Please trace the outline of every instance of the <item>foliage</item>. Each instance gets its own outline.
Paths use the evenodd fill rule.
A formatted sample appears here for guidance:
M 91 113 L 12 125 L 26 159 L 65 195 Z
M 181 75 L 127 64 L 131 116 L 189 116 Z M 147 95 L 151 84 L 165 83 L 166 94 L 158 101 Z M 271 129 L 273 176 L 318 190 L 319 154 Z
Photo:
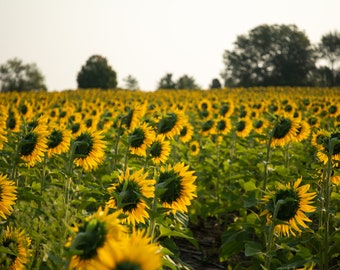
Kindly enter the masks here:
M 131 90 L 135 90 L 139 89 L 139 87 L 138 80 L 134 77 L 132 75 L 128 75 L 127 77 L 122 80 L 125 82 L 125 88 Z
M 20 92 L 27 91 L 34 91 L 41 90 L 46 91 L 47 89 L 44 83 L 44 77 L 39 70 L 35 63 L 31 64 L 24 64 L 18 57 L 13 59 L 9 59 L 5 64 L 0 65 L 0 78 L 1 92 L 7 92 L 16 91 Z
M 116 88 L 117 84 L 117 77 L 116 73 L 108 63 L 107 59 L 105 57 L 98 55 L 92 55 L 81 68 L 77 76 L 78 87 L 83 89 L 92 88 L 98 88 L 103 89 Z
M 178 79 L 176 83 L 176 88 L 179 89 L 199 89 L 199 87 L 196 83 L 194 78 L 190 76 L 186 75 L 184 75 L 179 78 Z
M 160 80 L 158 84 L 158 89 L 176 89 L 176 83 L 174 82 L 172 78 L 172 74 L 170 73 L 168 73 L 164 75 Z
M 211 83 L 209 87 L 211 89 L 217 89 L 222 88 L 222 85 L 219 80 L 220 79 L 214 78 Z
M 234 49 L 225 51 L 223 58 L 225 69 L 222 75 L 225 81 L 225 86 L 242 86 L 246 87 L 253 86 L 299 86 L 308 85 L 310 72 L 315 68 L 315 56 L 308 37 L 294 25 L 275 25 L 261 25 L 250 30 L 248 34 L 238 36 L 234 44 Z

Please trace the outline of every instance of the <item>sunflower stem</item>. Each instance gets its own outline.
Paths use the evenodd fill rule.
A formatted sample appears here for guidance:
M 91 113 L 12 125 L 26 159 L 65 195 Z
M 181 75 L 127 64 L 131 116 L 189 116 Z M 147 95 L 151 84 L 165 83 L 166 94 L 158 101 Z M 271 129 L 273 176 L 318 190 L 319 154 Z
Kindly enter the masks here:
M 270 160 L 271 148 L 271 144 L 273 136 L 273 132 L 271 132 L 269 138 L 269 139 L 267 143 L 266 155 L 266 159 L 264 163 L 264 173 L 263 186 L 263 190 L 265 193 L 267 186 L 267 181 L 269 172 L 268 171 L 268 167 Z
M 113 159 L 113 166 L 112 171 L 115 171 L 116 169 L 117 158 L 118 152 L 119 141 L 122 134 L 122 127 L 123 123 L 123 119 L 122 117 L 119 125 L 119 126 L 117 130 L 115 143 L 114 146 L 114 153 L 115 157 Z

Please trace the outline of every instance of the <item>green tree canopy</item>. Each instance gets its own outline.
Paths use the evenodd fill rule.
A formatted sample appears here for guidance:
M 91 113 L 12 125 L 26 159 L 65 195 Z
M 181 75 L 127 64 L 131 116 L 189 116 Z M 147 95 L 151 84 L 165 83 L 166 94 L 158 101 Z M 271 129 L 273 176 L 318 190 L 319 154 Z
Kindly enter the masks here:
M 238 36 L 234 44 L 234 49 L 225 51 L 223 58 L 225 69 L 221 75 L 225 81 L 225 86 L 281 86 L 301 86 L 309 84 L 309 77 L 315 66 L 315 54 L 313 49 L 307 36 L 294 25 L 268 25 L 264 24 L 256 27 L 247 34 Z
M 138 80 L 134 77 L 132 75 L 128 75 L 127 77 L 122 80 L 125 82 L 125 88 L 131 90 L 135 90 L 139 89 L 139 87 Z
M 81 68 L 80 72 L 78 73 L 77 78 L 78 88 L 85 88 L 83 89 L 92 88 L 99 88 L 103 89 L 116 88 L 117 84 L 117 77 L 116 73 L 108 63 L 106 58 L 99 55 L 92 55 Z
M 176 89 L 176 84 L 173 80 L 172 78 L 173 74 L 169 73 L 167 73 L 161 78 L 158 84 L 157 90 L 158 89 Z
M 209 87 L 211 89 L 218 89 L 222 87 L 222 85 L 219 80 L 220 79 L 214 78 L 211 83 Z
M 178 79 L 176 83 L 176 89 L 198 89 L 200 88 L 196 83 L 194 78 L 185 74 Z
M 39 70 L 35 63 L 29 64 L 24 64 L 23 61 L 17 58 L 9 59 L 5 64 L 0 65 L 0 88 L 2 92 L 16 91 L 20 92 L 27 91 L 35 91 L 42 90 L 46 91 L 47 88 L 44 82 L 44 77 Z

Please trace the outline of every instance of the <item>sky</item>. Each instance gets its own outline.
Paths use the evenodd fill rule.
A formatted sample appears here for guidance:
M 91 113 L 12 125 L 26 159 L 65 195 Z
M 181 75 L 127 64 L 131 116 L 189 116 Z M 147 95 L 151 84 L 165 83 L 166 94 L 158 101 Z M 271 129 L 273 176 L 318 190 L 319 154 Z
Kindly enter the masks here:
M 19 58 L 25 64 L 35 63 L 45 78 L 45 82 L 49 91 L 59 91 L 77 88 L 77 74 L 90 56 L 98 54 L 106 58 L 110 66 L 116 71 L 119 87 L 125 87 L 124 79 L 130 74 L 137 79 L 141 90 L 150 91 L 157 89 L 158 82 L 167 73 L 172 73 L 175 81 L 185 74 L 191 76 L 202 89 L 207 89 L 214 78 L 221 79 L 220 75 L 224 68 L 223 59 L 223 51 L 232 49 L 238 35 L 246 34 L 252 29 L 262 24 L 294 24 L 307 35 L 313 45 L 320 42 L 322 35 L 340 29 L 340 0 L 212 0 L 0 0 L 0 64 L 6 63 L 8 59 Z

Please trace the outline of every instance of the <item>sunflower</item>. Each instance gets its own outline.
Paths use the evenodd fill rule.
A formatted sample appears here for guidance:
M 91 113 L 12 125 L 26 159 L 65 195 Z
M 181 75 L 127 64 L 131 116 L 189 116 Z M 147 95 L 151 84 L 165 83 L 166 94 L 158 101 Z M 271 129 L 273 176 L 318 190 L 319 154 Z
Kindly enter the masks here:
M 170 112 L 162 116 L 158 123 L 156 125 L 158 134 L 162 134 L 167 138 L 172 138 L 177 135 L 179 135 L 183 127 L 186 123 L 186 119 L 185 115 L 182 111 L 178 110 L 174 110 L 174 112 Z
M 61 129 L 57 127 L 53 127 L 48 136 L 48 140 L 47 144 L 48 148 L 47 153 L 49 158 L 50 157 L 56 154 L 60 154 L 68 151 L 70 146 L 71 136 L 71 131 L 67 129 Z
M 229 118 L 225 117 L 220 117 L 216 120 L 215 129 L 215 133 L 219 134 L 220 135 L 225 135 L 229 133 L 231 129 L 231 120 Z
M 318 151 L 317 155 L 320 161 L 322 161 L 325 165 L 328 161 L 328 157 L 330 150 L 330 148 L 333 141 L 334 145 L 332 151 L 332 160 L 339 161 L 340 161 L 340 142 L 339 144 L 340 138 L 340 131 L 334 131 L 332 132 L 325 132 L 326 136 L 321 138 L 320 137 L 321 144 Z
M 188 212 L 187 206 L 191 205 L 191 200 L 197 196 L 193 193 L 196 191 L 196 186 L 194 183 L 197 177 L 194 175 L 194 171 L 189 171 L 189 166 L 185 166 L 184 163 L 178 163 L 173 166 L 169 165 L 160 169 L 157 186 L 166 190 L 159 197 L 161 203 L 163 207 L 168 208 L 174 211 Z
M 296 121 L 295 119 L 288 116 L 283 116 L 285 117 L 280 117 L 277 122 L 274 126 L 272 130 L 272 138 L 271 145 L 272 147 L 279 146 L 283 146 L 292 141 L 292 140 L 297 133 L 299 128 L 299 121 Z
M 252 129 L 252 124 L 251 120 L 247 117 L 243 117 L 245 118 L 241 118 L 236 122 L 235 127 L 236 131 L 236 135 L 241 138 L 245 138 L 246 137 L 251 133 Z
M 28 132 L 27 132 L 20 138 L 18 143 L 19 151 L 20 158 L 27 162 L 28 167 L 34 166 L 36 162 L 42 162 L 42 158 L 43 158 L 47 149 L 47 127 L 44 122 L 41 126 L 38 121 L 33 121 L 27 124 L 27 128 Z
M 112 255 L 111 252 L 110 241 L 114 241 L 117 243 L 121 242 L 127 229 L 122 225 L 120 223 L 117 213 L 108 214 L 108 206 L 103 211 L 101 207 L 93 215 L 89 217 L 75 229 L 76 233 L 74 237 L 70 239 L 66 244 L 70 255 L 68 269 L 87 270 L 89 269 L 94 270 L 98 269 L 102 262 L 107 262 Z
M 78 166 L 83 167 L 85 171 L 90 171 L 97 168 L 100 163 L 104 160 L 105 156 L 105 142 L 102 140 L 103 136 L 100 132 L 96 131 L 86 130 L 81 133 L 73 142 L 74 152 L 74 163 Z
M 130 133 L 128 138 L 130 147 L 129 148 L 130 152 L 139 156 L 146 156 L 146 152 L 147 148 L 151 145 L 155 137 L 155 134 L 151 126 L 150 126 L 146 123 L 144 123 L 139 126 L 135 127 Z
M 131 109 L 129 106 L 126 110 L 128 111 L 126 115 L 123 118 L 122 122 L 127 128 L 127 129 L 131 131 L 132 130 L 137 126 L 139 125 L 142 118 L 144 117 L 146 109 L 144 105 L 138 104 L 134 104 Z
M 16 112 L 10 109 L 8 111 L 8 115 L 6 121 L 6 125 L 7 129 L 8 129 L 14 132 L 19 132 L 20 130 L 21 122 L 20 115 Z
M 184 143 L 186 143 L 190 141 L 194 133 L 194 129 L 192 125 L 188 122 L 184 124 L 180 132 L 179 136 L 180 140 Z
M 164 135 L 157 135 L 151 145 L 148 151 L 154 164 L 157 165 L 161 164 L 166 162 L 171 151 L 171 149 L 170 142 L 166 140 L 165 139 Z
M 300 142 L 307 139 L 309 136 L 311 132 L 310 126 L 309 126 L 307 122 L 303 121 L 302 120 L 299 124 L 296 135 L 292 138 L 292 141 L 295 142 Z
M 289 182 L 286 186 L 279 183 L 278 187 L 275 192 L 265 196 L 261 199 L 266 205 L 266 209 L 260 215 L 267 215 L 268 222 L 276 222 L 274 231 L 279 235 L 289 236 L 290 233 L 295 236 L 295 231 L 299 233 L 303 231 L 299 227 L 308 228 L 305 222 L 312 222 L 304 213 L 311 213 L 315 211 L 316 207 L 312 206 L 312 199 L 316 197 L 316 192 L 307 193 L 311 185 L 308 184 L 300 186 L 302 178 L 299 178 L 292 187 Z M 276 220 L 273 220 L 273 214 L 275 210 L 277 211 Z M 277 207 L 279 201 L 280 203 L 278 211 L 275 208 Z
M 189 147 L 189 151 L 192 156 L 197 156 L 199 154 L 200 150 L 200 146 L 198 142 L 196 141 L 194 141 L 190 143 Z
M 215 121 L 212 119 L 205 121 L 201 123 L 201 132 L 202 136 L 208 136 L 212 134 L 215 134 L 216 129 L 215 128 Z
M 0 215 L 3 219 L 7 219 L 6 215 L 10 215 L 12 213 L 13 209 L 13 205 L 15 204 L 15 200 L 17 199 L 16 192 L 17 194 L 17 189 L 15 185 L 15 182 L 7 179 L 7 177 L 1 174 L 0 175 Z
M 26 269 L 25 264 L 27 264 L 32 254 L 30 247 L 31 241 L 29 237 L 26 234 L 24 230 L 10 228 L 8 225 L 4 233 L 1 245 L 11 251 L 11 253 L 6 253 L 2 251 L 1 253 L 0 265 L 1 269 L 22 270 Z
M 8 141 L 8 139 L 7 141 L 6 121 L 4 117 L 0 115 L 0 150 L 2 150 L 4 146 L 4 143 Z
M 231 101 L 222 101 L 221 104 L 220 111 L 219 109 L 219 114 L 224 117 L 229 117 L 233 114 L 234 110 L 234 103 Z
M 137 221 L 137 223 L 145 223 L 145 219 L 149 217 L 147 210 L 149 207 L 146 198 L 152 198 L 154 195 L 155 184 L 155 180 L 151 179 L 147 179 L 147 173 L 144 173 L 143 168 L 130 175 L 129 169 L 118 177 L 118 181 L 110 186 L 108 190 L 111 196 L 107 204 L 111 208 L 116 208 L 118 213 L 122 213 L 126 216 L 125 221 L 134 225 Z
M 131 234 L 126 236 L 124 240 L 118 243 L 114 241 L 110 241 L 111 250 L 110 257 L 108 257 L 106 261 L 101 263 L 97 269 L 106 270 L 136 269 L 141 270 L 156 270 L 161 269 L 162 265 L 162 255 L 160 247 L 157 243 L 152 243 L 152 239 L 145 235 L 144 231 L 139 231 L 133 230 Z

